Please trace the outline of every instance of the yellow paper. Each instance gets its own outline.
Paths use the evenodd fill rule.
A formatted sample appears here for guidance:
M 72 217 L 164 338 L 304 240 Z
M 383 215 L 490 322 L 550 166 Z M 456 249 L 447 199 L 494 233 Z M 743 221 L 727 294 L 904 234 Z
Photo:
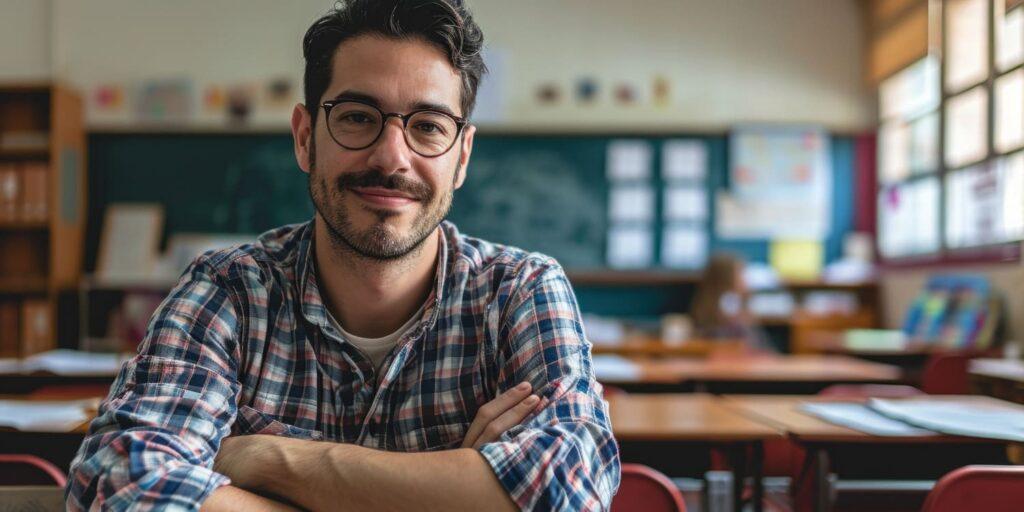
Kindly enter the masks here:
M 782 279 L 807 280 L 816 279 L 820 276 L 824 261 L 824 250 L 822 242 L 814 240 L 777 240 L 770 243 L 769 260 L 771 265 Z

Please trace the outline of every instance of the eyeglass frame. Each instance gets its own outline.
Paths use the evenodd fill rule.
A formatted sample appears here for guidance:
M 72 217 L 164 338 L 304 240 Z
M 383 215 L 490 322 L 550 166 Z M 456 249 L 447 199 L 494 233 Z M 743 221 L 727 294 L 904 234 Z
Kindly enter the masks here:
M 378 141 L 384 130 L 390 117 L 397 117 L 402 123 L 403 138 L 411 151 L 425 158 L 437 158 L 447 153 L 456 145 L 462 132 L 468 121 L 464 118 L 433 109 L 419 109 L 403 114 L 395 112 L 387 113 L 372 103 L 354 99 L 337 99 L 323 102 L 320 107 L 324 110 L 325 127 L 331 139 L 342 148 L 352 151 L 356 151 L 366 149 L 372 146 Z M 360 147 L 352 147 L 346 146 L 340 142 L 330 129 L 329 119 L 331 110 L 340 103 L 354 103 L 363 105 L 374 109 L 381 114 L 381 125 L 377 135 L 367 145 Z M 407 129 L 410 119 L 415 115 L 424 112 L 428 112 L 446 116 L 454 120 L 457 128 L 452 143 L 443 151 L 435 155 L 425 155 L 416 150 L 409 141 Z

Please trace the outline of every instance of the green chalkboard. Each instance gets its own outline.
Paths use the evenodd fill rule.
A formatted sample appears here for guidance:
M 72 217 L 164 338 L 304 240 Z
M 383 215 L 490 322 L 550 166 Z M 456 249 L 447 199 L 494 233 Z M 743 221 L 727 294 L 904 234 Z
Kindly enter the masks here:
M 93 269 L 104 208 L 113 202 L 157 202 L 166 206 L 166 233 L 187 232 L 256 233 L 284 224 L 308 220 L 314 211 L 308 197 L 306 175 L 297 168 L 290 134 L 139 134 L 99 133 L 89 136 L 88 154 L 90 219 L 87 241 L 87 269 Z M 457 192 L 449 218 L 466 234 L 555 256 L 568 269 L 604 267 L 608 193 L 605 163 L 608 143 L 621 137 L 610 135 L 502 135 L 477 135 L 465 185 Z M 854 143 L 851 137 L 833 137 L 831 145 L 833 174 L 832 231 L 825 241 L 828 262 L 839 256 L 842 239 L 853 228 Z M 714 221 L 713 190 L 727 186 L 727 138 L 721 135 L 683 138 L 702 140 L 707 149 L 708 178 L 706 185 L 712 207 L 706 227 L 711 231 Z M 723 241 L 711 234 L 710 249 L 737 252 L 756 262 L 767 259 L 767 240 Z M 646 137 L 654 154 L 650 183 L 661 203 L 660 156 L 662 144 L 672 136 Z M 655 223 L 655 255 L 660 249 L 660 223 Z

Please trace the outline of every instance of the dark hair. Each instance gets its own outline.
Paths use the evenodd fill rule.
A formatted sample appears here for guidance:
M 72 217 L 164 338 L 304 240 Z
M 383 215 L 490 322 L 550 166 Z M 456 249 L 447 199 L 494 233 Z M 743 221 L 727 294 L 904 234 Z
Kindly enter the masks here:
M 482 60 L 483 34 L 461 0 L 348 0 L 338 2 L 332 10 L 311 25 L 303 38 L 303 50 L 305 61 L 304 84 L 305 104 L 315 125 L 321 98 L 329 84 L 332 74 L 333 57 L 339 45 L 347 39 L 364 34 L 375 34 L 398 39 L 421 38 L 445 52 L 452 66 L 459 72 L 462 85 L 460 95 L 462 116 L 468 118 L 474 107 L 478 85 L 487 68 Z

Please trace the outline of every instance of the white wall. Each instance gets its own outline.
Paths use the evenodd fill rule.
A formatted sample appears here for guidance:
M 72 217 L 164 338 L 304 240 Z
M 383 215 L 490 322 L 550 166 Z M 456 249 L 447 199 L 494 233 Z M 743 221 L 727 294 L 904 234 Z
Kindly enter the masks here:
M 746 121 L 819 122 L 839 131 L 868 128 L 873 120 L 872 106 L 862 81 L 862 29 L 855 0 L 469 0 L 491 46 L 508 56 L 505 86 L 507 124 L 536 126 L 568 124 L 711 130 Z M 310 22 L 333 3 L 328 0 L 249 0 L 242 2 L 231 0 L 52 0 L 53 74 L 87 88 L 103 82 L 134 81 L 157 77 L 188 77 L 197 83 L 258 80 L 285 74 L 301 83 L 301 37 Z M 606 88 L 625 79 L 646 90 L 659 73 L 671 79 L 674 102 L 668 107 L 619 106 L 607 98 L 589 107 L 566 102 L 557 107 L 539 107 L 533 96 L 538 84 L 554 81 L 569 90 L 580 75 L 593 76 Z M 28 25 L 39 25 L 37 11 L 24 6 L 32 1 L 0 0 L 21 7 L 15 13 L 27 22 L 10 23 L 26 33 Z M 5 44 L 0 54 L 12 53 Z
M 51 6 L 49 0 L 0 0 L 0 81 L 7 82 L 41 81 L 51 78 Z

